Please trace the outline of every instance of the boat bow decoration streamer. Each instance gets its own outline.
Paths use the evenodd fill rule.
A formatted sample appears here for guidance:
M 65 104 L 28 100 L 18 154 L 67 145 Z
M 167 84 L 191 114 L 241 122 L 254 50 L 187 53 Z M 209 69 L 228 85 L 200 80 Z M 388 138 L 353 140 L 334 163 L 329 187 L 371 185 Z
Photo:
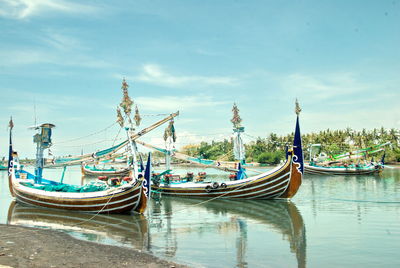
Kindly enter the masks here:
M 147 160 L 145 172 L 144 176 L 144 180 L 142 185 L 144 193 L 147 198 L 150 198 L 150 193 L 151 193 L 150 189 L 151 177 L 151 153 L 149 152 L 148 158 Z
M 299 114 L 301 111 L 301 109 L 297 100 L 296 98 L 296 104 L 295 111 L 297 116 L 296 121 L 296 125 L 294 138 L 293 147 L 293 161 L 297 166 L 297 170 L 302 174 L 304 174 L 304 160 L 302 146 L 301 136 L 299 122 Z

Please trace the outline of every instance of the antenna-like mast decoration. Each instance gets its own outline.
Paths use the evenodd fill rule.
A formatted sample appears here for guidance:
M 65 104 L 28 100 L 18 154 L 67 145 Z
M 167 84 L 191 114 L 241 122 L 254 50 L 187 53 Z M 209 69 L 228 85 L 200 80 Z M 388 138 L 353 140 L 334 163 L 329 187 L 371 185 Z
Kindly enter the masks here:
M 119 106 L 121 107 L 125 115 L 125 120 L 127 117 L 129 125 L 127 126 L 125 125 L 125 121 L 121 111 L 119 107 L 117 107 L 117 121 L 121 127 L 125 128 L 129 142 L 129 148 L 131 152 L 132 158 L 132 164 L 128 156 L 127 163 L 128 166 L 133 164 L 134 175 L 137 176 L 139 171 L 138 169 L 136 153 L 137 153 L 137 147 L 135 142 L 131 139 L 134 129 L 132 121 L 130 116 L 132 111 L 132 107 L 134 103 L 132 99 L 129 96 L 128 90 L 129 86 L 124 77 L 123 79 L 121 88 L 123 92 L 123 97 Z M 138 109 L 136 106 L 135 113 L 135 118 L 136 126 L 139 126 L 141 120 Z
M 232 109 L 233 115 L 233 119 L 232 117 L 231 121 L 233 124 L 233 130 L 234 134 L 233 141 L 234 151 L 234 155 L 235 159 L 239 160 L 241 164 L 245 164 L 245 150 L 242 139 L 241 140 L 241 135 L 244 131 L 244 127 L 241 126 L 242 119 L 241 118 L 239 114 L 239 110 L 235 102 Z
M 296 97 L 295 106 L 295 112 L 297 116 L 299 115 L 302 110 L 300 107 L 299 103 Z

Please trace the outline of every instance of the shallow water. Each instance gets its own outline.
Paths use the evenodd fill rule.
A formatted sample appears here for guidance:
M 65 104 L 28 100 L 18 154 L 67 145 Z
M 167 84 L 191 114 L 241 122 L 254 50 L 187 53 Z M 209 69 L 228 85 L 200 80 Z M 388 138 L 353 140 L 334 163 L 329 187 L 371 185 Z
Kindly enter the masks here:
M 306 175 L 298 193 L 290 202 L 282 201 L 240 201 L 218 200 L 210 201 L 163 197 L 160 202 L 151 201 L 145 215 L 103 215 L 95 216 L 22 206 L 14 203 L 8 191 L 7 172 L 0 172 L 0 223 L 59 229 L 81 239 L 108 244 L 130 247 L 150 252 L 163 258 L 197 267 L 387 267 L 400 267 L 400 259 L 397 255 L 400 249 L 400 169 L 387 169 L 379 176 L 332 176 Z M 69 183 L 80 183 L 81 179 L 79 167 L 68 167 L 64 182 Z M 228 176 L 219 171 L 210 169 L 206 171 L 213 180 L 222 180 Z M 47 178 L 61 178 L 62 169 L 49 169 L 44 171 Z M 182 175 L 187 171 L 181 168 Z

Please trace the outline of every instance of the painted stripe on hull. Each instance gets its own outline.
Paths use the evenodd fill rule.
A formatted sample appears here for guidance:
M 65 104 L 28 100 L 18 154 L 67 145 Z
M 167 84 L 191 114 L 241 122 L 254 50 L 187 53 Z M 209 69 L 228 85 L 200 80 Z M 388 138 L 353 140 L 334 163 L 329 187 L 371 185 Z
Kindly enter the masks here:
M 227 189 L 233 190 L 238 189 L 245 189 L 250 185 L 254 187 L 255 186 L 263 184 L 267 181 L 272 181 L 286 173 L 290 173 L 290 166 L 287 161 L 284 165 L 276 169 L 274 172 L 266 174 L 262 174 L 255 177 L 232 182 L 227 182 Z M 179 186 L 175 187 L 171 186 L 165 187 L 158 187 L 153 184 L 152 189 L 163 191 L 183 190 L 187 193 L 194 193 L 198 192 L 203 193 L 207 185 L 211 185 L 213 183 L 192 183 L 190 188 L 187 184 L 183 184 Z
M 250 183 L 239 185 L 227 186 L 226 188 L 222 188 L 212 189 L 211 192 L 207 193 L 204 186 L 201 188 L 194 190 L 188 190 L 184 186 L 180 188 L 176 187 L 161 187 L 160 190 L 164 193 L 182 193 L 189 194 L 194 196 L 199 195 L 203 195 L 205 192 L 208 196 L 213 195 L 219 195 L 234 191 L 243 194 L 248 193 L 252 193 L 261 189 L 265 189 L 266 186 L 271 187 L 278 185 L 282 183 L 282 181 L 287 181 L 287 177 L 289 173 L 285 174 L 272 180 L 266 180 L 262 182 L 254 183 Z
M 330 168 L 332 169 L 326 168 L 325 168 L 305 166 L 305 172 L 306 174 L 327 175 L 362 175 L 375 173 L 380 171 L 376 169 L 357 169 L 359 170 L 353 169 L 344 169 L 340 170 L 336 168 Z
M 188 190 L 183 187 L 181 188 L 175 187 L 173 188 L 164 187 L 159 190 L 164 194 L 173 196 L 190 197 L 204 197 L 211 198 L 220 196 L 220 198 L 230 198 L 253 199 L 269 199 L 278 197 L 283 194 L 286 190 L 290 181 L 290 172 L 286 172 L 284 175 L 277 174 L 271 179 L 258 180 L 257 182 L 249 182 L 245 184 L 240 185 L 228 186 L 227 188 L 221 189 L 221 188 L 213 190 L 209 193 L 205 192 L 205 188 L 200 189 L 196 190 Z M 276 175 L 282 175 L 277 178 Z
M 15 178 L 13 181 L 13 190 L 16 196 L 17 202 L 42 207 L 67 210 L 79 212 L 98 213 L 121 213 L 130 211 L 135 209 L 139 206 L 141 199 L 141 191 L 142 189 L 141 182 L 137 182 L 133 185 L 127 187 L 121 186 L 110 191 L 106 191 L 86 193 L 74 193 L 52 192 L 34 189 L 21 185 Z
M 73 205 L 80 204 L 84 204 L 88 205 L 93 204 L 98 204 L 102 202 L 111 198 L 115 201 L 120 200 L 126 198 L 126 196 L 135 195 L 139 194 L 141 190 L 139 186 L 119 190 L 114 193 L 110 193 L 106 195 L 100 195 L 95 198 L 89 197 L 90 198 L 84 197 L 66 197 L 64 194 L 62 197 L 60 192 L 60 196 L 48 195 L 55 192 L 47 192 L 42 190 L 38 191 L 44 194 L 38 194 L 35 192 L 31 192 L 28 187 L 14 187 L 15 191 L 22 195 L 26 197 L 45 202 L 49 202 L 53 203 L 54 202 L 67 205 L 69 204 Z
M 21 203 L 31 205 L 42 207 L 57 209 L 61 209 L 80 212 L 86 212 L 95 213 L 101 211 L 101 213 L 117 213 L 131 210 L 137 207 L 138 203 L 139 203 L 139 199 L 137 198 L 123 202 L 116 203 L 112 205 L 104 204 L 94 207 L 68 207 L 58 204 L 47 203 L 43 203 L 17 196 L 16 201 Z
M 290 154 L 284 165 L 266 173 L 238 181 L 230 182 L 226 182 L 226 188 L 213 189 L 208 187 L 209 192 L 205 191 L 207 186 L 212 186 L 212 183 L 203 183 L 199 184 L 193 183 L 184 183 L 177 185 L 172 185 L 161 187 L 153 186 L 153 189 L 161 192 L 161 194 L 179 197 L 201 198 L 221 198 L 225 199 L 229 198 L 236 199 L 287 199 L 293 197 L 300 187 L 303 175 L 301 171 L 302 163 L 295 162 L 293 157 Z
M 22 201 L 22 202 L 38 206 L 42 206 L 52 208 L 72 210 L 76 211 L 91 212 L 96 212 L 104 209 L 104 212 L 110 212 L 108 211 L 118 210 L 122 207 L 133 206 L 131 207 L 136 207 L 140 198 L 140 187 L 129 189 L 123 193 L 119 193 L 117 197 L 112 196 L 106 196 L 95 201 L 88 201 L 84 198 L 80 199 L 75 199 L 66 201 L 65 199 L 61 200 L 56 199 L 42 198 L 38 196 L 32 194 L 28 192 L 21 191 L 17 187 L 15 190 L 17 201 Z
M 117 176 L 128 175 L 130 171 L 131 170 L 115 171 L 96 171 L 82 170 L 82 172 L 84 175 L 99 176 L 103 175 L 110 176 Z
M 47 201 L 47 202 L 34 198 L 30 198 L 26 195 L 22 194 L 18 191 L 16 192 L 17 198 L 21 198 L 34 202 L 47 205 L 56 205 L 64 207 L 78 208 L 82 207 L 83 208 L 87 208 L 94 207 L 103 206 L 106 204 L 111 206 L 115 204 L 121 203 L 126 201 L 134 199 L 137 200 L 139 197 L 140 192 L 136 194 L 128 194 L 122 199 L 118 200 L 114 200 L 114 198 L 112 197 L 102 200 L 102 201 L 95 204 L 89 204 L 82 202 L 77 202 L 74 204 L 68 204 L 60 203 L 54 200 L 52 200 L 52 202 Z

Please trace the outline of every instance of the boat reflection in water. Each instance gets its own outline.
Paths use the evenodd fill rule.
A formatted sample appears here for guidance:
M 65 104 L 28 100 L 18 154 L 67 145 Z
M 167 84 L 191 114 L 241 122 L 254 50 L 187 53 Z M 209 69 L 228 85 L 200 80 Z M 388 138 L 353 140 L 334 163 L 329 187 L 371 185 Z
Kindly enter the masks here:
M 147 250 L 148 246 L 148 223 L 146 217 L 140 214 L 130 215 L 113 214 L 108 215 L 100 214 L 96 215 L 70 212 L 69 211 L 55 210 L 25 205 L 13 201 L 10 205 L 8 212 L 8 217 L 7 224 L 14 225 L 51 229 L 63 231 L 77 238 L 98 243 L 114 245 L 128 247 L 132 247 L 139 250 Z
M 288 255 L 294 254 L 298 267 L 306 267 L 306 235 L 305 226 L 301 215 L 294 203 L 285 200 L 250 200 L 242 201 L 222 199 L 203 202 L 195 199 L 167 197 L 163 197 L 162 203 L 158 206 L 153 204 L 153 219 L 160 215 L 160 226 L 164 226 L 157 233 L 164 236 L 161 240 L 165 242 L 164 252 L 159 253 L 168 257 L 174 257 L 179 259 L 179 255 L 190 254 L 190 249 L 182 249 L 182 245 L 187 244 L 198 256 L 202 265 L 217 267 L 255 267 L 283 265 L 288 261 L 281 257 L 286 255 L 280 241 L 288 241 L 290 248 Z M 263 240 L 264 236 L 269 234 L 281 234 L 274 240 Z M 152 231 L 152 245 L 157 241 L 156 232 Z M 185 261 L 197 261 L 194 256 Z M 223 248 L 232 243 L 234 248 Z M 275 246 L 274 241 L 280 244 L 281 248 Z M 222 253 L 223 249 L 227 252 Z M 235 256 L 236 260 L 231 259 Z
M 146 251 L 177 262 L 191 264 L 207 267 L 273 267 L 297 263 L 297 267 L 306 267 L 306 239 L 305 228 L 302 217 L 293 202 L 274 200 L 257 201 L 215 200 L 208 202 L 183 198 L 164 197 L 160 202 L 152 202 L 149 212 L 148 221 L 145 216 L 137 214 L 131 215 L 96 215 L 70 212 L 29 206 L 12 202 L 8 212 L 8 224 L 51 229 L 63 231 L 77 238 L 98 243 L 129 247 L 134 249 Z M 289 244 L 290 251 L 287 250 Z

